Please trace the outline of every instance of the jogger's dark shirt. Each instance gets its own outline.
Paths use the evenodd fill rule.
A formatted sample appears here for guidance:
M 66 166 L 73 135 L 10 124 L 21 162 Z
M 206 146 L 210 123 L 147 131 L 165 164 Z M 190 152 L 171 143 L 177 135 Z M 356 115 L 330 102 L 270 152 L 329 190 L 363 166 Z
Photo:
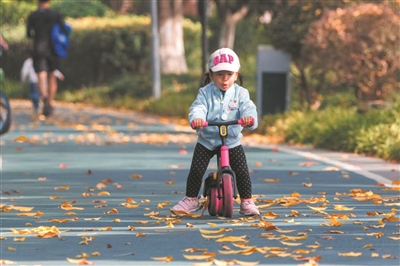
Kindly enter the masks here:
M 39 8 L 39 9 L 31 13 L 28 18 L 27 23 L 27 36 L 34 39 L 34 53 L 38 56 L 48 56 L 54 53 L 52 49 L 51 40 L 51 31 L 53 26 L 58 23 L 60 25 L 63 32 L 68 33 L 64 25 L 64 21 L 62 15 L 58 12 L 54 10 L 50 9 Z

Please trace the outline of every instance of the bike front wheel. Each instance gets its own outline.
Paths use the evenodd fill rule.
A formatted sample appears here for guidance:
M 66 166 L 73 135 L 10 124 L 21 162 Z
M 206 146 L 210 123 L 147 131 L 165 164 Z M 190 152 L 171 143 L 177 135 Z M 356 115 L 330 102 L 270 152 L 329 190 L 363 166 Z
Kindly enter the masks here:
M 228 174 L 224 174 L 222 177 L 222 181 L 223 199 L 223 216 L 227 218 L 231 218 L 233 215 L 233 191 L 232 180 L 232 176 Z
M 0 92 L 0 134 L 4 134 L 8 132 L 10 128 L 11 124 L 11 110 L 8 99 L 4 94 Z

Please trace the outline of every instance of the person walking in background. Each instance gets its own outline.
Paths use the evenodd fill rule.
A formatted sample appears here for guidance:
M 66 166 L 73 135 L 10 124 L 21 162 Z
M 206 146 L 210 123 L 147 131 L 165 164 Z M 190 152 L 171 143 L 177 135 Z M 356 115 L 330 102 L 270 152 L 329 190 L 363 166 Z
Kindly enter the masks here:
M 200 89 L 196 98 L 190 108 L 189 117 L 189 122 L 193 128 L 197 128 L 198 141 L 195 148 L 186 185 L 186 196 L 174 206 L 170 210 L 177 214 L 182 212 L 189 213 L 197 210 L 201 208 L 199 201 L 198 196 L 202 183 L 202 179 L 213 156 L 218 153 L 218 149 L 222 145 L 217 128 L 213 127 L 202 128 L 205 121 L 214 121 L 218 122 L 236 120 L 241 119 L 244 127 L 250 130 L 256 129 L 258 125 L 256 106 L 250 98 L 248 90 L 242 87 L 243 79 L 239 72 L 240 64 L 239 59 L 235 52 L 228 48 L 221 48 L 213 53 L 209 60 L 209 73 L 206 73 L 204 82 L 206 85 Z M 237 179 L 237 186 L 241 201 L 240 208 L 240 214 L 247 216 L 259 215 L 260 213 L 252 199 L 252 186 L 246 157 L 241 142 L 243 127 L 239 125 L 231 127 L 227 140 L 227 144 L 229 149 L 229 156 L 232 170 L 235 172 Z M 235 83 L 239 79 L 239 84 Z
M 33 38 L 33 66 L 38 77 L 38 83 L 39 90 L 43 103 L 43 115 L 48 116 L 53 112 L 52 103 L 57 92 L 57 79 L 53 71 L 60 68 L 61 58 L 53 50 L 51 40 L 51 32 L 54 25 L 59 24 L 62 31 L 66 34 L 68 34 L 63 17 L 59 12 L 50 9 L 50 0 L 39 0 L 39 4 L 38 9 L 30 14 L 27 20 L 27 38 Z
M 25 60 L 21 69 L 21 81 L 24 82 L 29 82 L 29 91 L 35 114 L 38 114 L 39 110 L 39 106 L 40 96 L 38 85 L 38 78 L 37 74 L 34 69 L 32 57 L 29 57 L 29 58 Z M 64 80 L 64 76 L 60 71 L 56 69 L 57 70 L 53 71 L 54 76 L 60 80 Z

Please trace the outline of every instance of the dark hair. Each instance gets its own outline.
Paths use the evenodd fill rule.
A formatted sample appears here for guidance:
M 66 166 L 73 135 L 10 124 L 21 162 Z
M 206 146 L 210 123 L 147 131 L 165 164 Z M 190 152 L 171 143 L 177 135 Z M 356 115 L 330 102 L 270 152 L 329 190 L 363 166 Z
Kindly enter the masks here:
M 51 0 L 39 0 L 39 3 L 43 3 L 48 2 Z
M 211 83 L 211 77 L 210 77 L 213 72 L 210 69 L 209 72 L 204 74 L 204 78 L 202 86 L 204 86 L 210 83 Z M 238 73 L 238 83 L 241 87 L 243 84 L 243 82 L 244 78 L 242 74 Z

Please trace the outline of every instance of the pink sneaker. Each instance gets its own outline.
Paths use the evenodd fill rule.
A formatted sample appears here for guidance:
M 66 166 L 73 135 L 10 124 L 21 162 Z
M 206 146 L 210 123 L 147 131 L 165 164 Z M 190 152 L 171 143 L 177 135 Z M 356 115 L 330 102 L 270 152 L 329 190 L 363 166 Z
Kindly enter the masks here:
M 258 209 L 254 203 L 252 199 L 245 199 L 247 200 L 242 200 L 240 205 L 240 209 L 239 213 L 243 215 L 248 216 L 260 215 L 260 213 Z
M 177 203 L 173 208 L 172 206 L 171 212 L 178 215 L 184 215 L 185 213 L 189 213 L 194 212 L 200 209 L 202 207 L 200 206 L 198 198 L 194 197 L 195 198 L 187 197 L 185 196 L 182 200 Z

